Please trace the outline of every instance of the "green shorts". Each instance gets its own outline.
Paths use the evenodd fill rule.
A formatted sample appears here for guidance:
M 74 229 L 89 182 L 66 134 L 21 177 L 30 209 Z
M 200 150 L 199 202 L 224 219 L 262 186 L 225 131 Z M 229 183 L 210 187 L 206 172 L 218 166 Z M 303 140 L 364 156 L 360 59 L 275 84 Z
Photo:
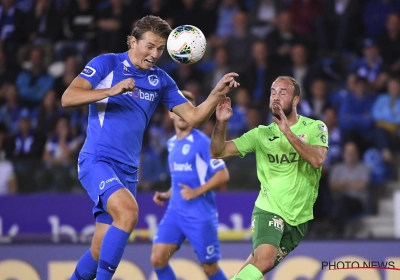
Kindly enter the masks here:
M 274 267 L 278 265 L 289 253 L 295 249 L 303 238 L 307 230 L 307 222 L 294 226 L 287 224 L 282 217 L 255 207 L 252 214 L 252 230 L 253 236 L 252 240 L 253 246 L 253 255 L 255 249 L 262 244 L 268 244 L 272 245 L 278 249 L 278 255 Z

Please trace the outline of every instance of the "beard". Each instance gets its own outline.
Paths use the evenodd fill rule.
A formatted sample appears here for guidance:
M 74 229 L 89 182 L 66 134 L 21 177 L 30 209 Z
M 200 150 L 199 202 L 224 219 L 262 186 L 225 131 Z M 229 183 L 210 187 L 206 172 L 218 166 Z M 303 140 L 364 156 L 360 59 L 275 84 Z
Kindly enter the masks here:
M 285 108 L 282 108 L 284 115 L 288 118 L 291 114 L 293 110 L 293 99 L 290 104 Z M 273 107 L 273 103 L 270 107 L 270 110 L 271 114 L 279 120 L 280 120 L 280 117 L 278 113 L 274 113 L 274 111 L 272 105 Z

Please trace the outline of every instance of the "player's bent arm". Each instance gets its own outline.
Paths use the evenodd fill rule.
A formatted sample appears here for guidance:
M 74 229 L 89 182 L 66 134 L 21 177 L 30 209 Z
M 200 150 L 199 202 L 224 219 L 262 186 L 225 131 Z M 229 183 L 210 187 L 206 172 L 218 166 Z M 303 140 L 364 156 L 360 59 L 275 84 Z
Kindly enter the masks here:
M 328 149 L 326 147 L 320 146 L 314 145 L 316 146 L 312 146 L 304 142 L 291 131 L 289 129 L 289 132 L 285 135 L 290 143 L 295 149 L 302 158 L 312 166 L 317 169 L 321 167 L 323 164 L 325 160 L 327 153 Z
M 111 89 L 109 88 L 106 89 L 92 90 L 92 86 L 89 81 L 81 77 L 76 77 L 70 85 L 65 91 L 61 99 L 61 103 L 63 107 L 69 107 L 85 105 L 101 100 L 110 96 L 111 94 Z
M 214 112 L 219 101 L 221 97 L 219 94 L 212 92 L 205 101 L 196 107 L 193 106 L 190 102 L 186 102 L 179 105 L 173 107 L 172 111 L 183 119 L 192 127 L 196 128 L 200 128 L 211 116 Z
M 237 156 L 241 155 L 239 151 L 233 141 L 226 141 L 226 122 L 222 121 L 217 121 L 215 125 L 214 130 L 211 137 L 210 152 L 212 158 L 219 158 L 219 159 L 228 157 Z
M 223 168 L 215 173 L 205 184 L 195 189 L 197 191 L 197 195 L 199 196 L 211 190 L 221 186 L 229 181 L 229 173 L 227 169 L 228 168 Z

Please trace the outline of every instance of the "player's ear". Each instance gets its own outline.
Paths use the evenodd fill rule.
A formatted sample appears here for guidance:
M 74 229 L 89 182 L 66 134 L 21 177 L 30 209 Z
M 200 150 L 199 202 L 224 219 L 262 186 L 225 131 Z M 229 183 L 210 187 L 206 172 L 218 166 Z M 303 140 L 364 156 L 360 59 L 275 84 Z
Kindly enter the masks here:
M 300 97 L 299 96 L 295 96 L 293 100 L 293 106 L 296 107 L 297 107 L 298 104 L 300 100 Z
M 128 43 L 130 47 L 130 48 L 134 49 L 135 46 L 137 42 L 137 40 L 134 36 L 130 35 L 129 37 L 128 35 Z

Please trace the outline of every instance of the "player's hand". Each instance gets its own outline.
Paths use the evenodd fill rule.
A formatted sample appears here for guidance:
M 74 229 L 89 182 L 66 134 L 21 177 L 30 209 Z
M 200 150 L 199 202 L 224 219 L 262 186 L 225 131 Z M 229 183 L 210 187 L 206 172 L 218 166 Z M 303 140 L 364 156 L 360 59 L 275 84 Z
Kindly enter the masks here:
M 223 76 L 219 82 L 217 84 L 214 89 L 215 92 L 220 95 L 226 95 L 230 90 L 239 86 L 241 85 L 235 80 L 235 77 L 240 76 L 236 73 L 232 72 Z
M 196 198 L 197 196 L 198 198 L 198 194 L 196 190 L 197 189 L 193 189 L 188 186 L 184 184 L 178 183 L 178 185 L 182 188 L 181 193 L 182 197 L 186 200 L 191 200 Z
M 222 121 L 220 122 L 228 121 L 233 115 L 233 111 L 231 107 L 231 101 L 229 97 L 223 96 L 225 97 L 222 97 L 216 109 L 216 117 L 217 121 Z
M 164 201 L 169 200 L 170 196 L 169 198 L 169 193 L 167 192 L 157 192 L 157 190 L 154 196 L 153 195 L 153 200 L 157 205 L 162 206 L 164 205 Z
M 285 136 L 290 130 L 290 129 L 287 118 L 285 115 L 281 106 L 277 104 L 273 104 L 273 109 L 277 111 L 279 115 L 280 119 L 274 116 L 273 117 L 274 122 L 278 125 L 279 128 Z
M 139 89 L 135 87 L 135 80 L 131 78 L 129 78 L 121 81 L 115 85 L 111 88 L 110 89 L 110 95 L 108 96 L 115 96 L 122 93 L 129 91 L 133 92 L 134 91 L 138 90 Z

